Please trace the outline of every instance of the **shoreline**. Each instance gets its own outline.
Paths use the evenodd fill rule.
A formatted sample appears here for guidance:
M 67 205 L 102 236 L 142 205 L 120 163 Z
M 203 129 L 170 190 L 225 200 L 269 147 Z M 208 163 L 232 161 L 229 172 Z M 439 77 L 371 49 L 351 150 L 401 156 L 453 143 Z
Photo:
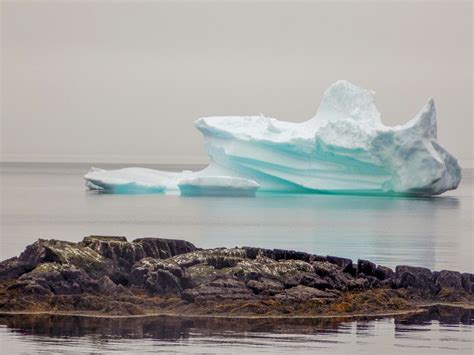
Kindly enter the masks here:
M 202 249 L 184 240 L 149 238 L 139 238 L 129 243 L 126 237 L 110 236 L 89 236 L 78 242 L 40 239 L 27 247 L 20 256 L 0 262 L 0 315 L 41 314 L 106 318 L 177 317 L 216 319 L 321 319 L 387 317 L 421 312 L 428 307 L 437 305 L 474 309 L 474 274 L 447 270 L 435 271 L 419 267 L 399 265 L 394 270 L 367 260 L 353 260 L 334 256 L 325 256 L 290 250 L 245 247 Z
M 167 312 L 153 313 L 149 313 L 137 315 L 116 315 L 73 312 L 66 312 L 62 311 L 58 312 L 50 311 L 0 311 L 0 317 L 5 316 L 30 316 L 43 315 L 67 317 L 96 318 L 127 319 L 160 318 L 160 317 L 179 318 L 208 319 L 227 319 L 231 320 L 246 319 L 284 320 L 306 320 L 329 319 L 354 319 L 367 318 L 371 319 L 382 318 L 387 318 L 405 315 L 424 313 L 427 308 L 440 306 L 445 307 L 458 308 L 466 310 L 474 310 L 474 303 L 456 303 L 435 302 L 417 305 L 417 308 L 405 310 L 400 310 L 367 314 L 361 313 L 333 315 L 310 315 L 306 316 L 298 315 L 289 316 L 281 315 L 246 315 L 224 314 L 184 314 Z

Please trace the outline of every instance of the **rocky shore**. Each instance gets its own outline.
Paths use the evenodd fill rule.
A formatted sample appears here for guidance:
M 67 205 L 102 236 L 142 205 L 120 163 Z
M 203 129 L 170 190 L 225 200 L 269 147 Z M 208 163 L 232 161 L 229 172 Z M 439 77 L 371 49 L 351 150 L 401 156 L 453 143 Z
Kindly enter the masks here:
M 414 310 L 426 304 L 460 304 L 470 307 L 474 304 L 474 274 L 446 270 L 432 271 L 426 268 L 402 265 L 392 269 L 364 260 L 353 261 L 345 258 L 318 255 L 288 250 L 256 248 L 252 247 L 201 249 L 186 241 L 155 238 L 139 238 L 130 242 L 124 237 L 88 236 L 78 243 L 40 239 L 26 248 L 22 255 L 0 262 L 0 313 L 41 313 L 105 315 L 145 315 L 154 314 L 262 317 L 307 317 L 376 314 Z

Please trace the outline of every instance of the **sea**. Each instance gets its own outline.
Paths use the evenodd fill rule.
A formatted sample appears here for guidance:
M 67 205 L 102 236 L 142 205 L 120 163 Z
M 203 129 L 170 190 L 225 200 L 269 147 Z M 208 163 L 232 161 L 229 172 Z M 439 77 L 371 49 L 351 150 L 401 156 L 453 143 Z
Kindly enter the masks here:
M 447 269 L 473 273 L 474 170 L 463 170 L 463 179 L 458 189 L 432 198 L 326 195 L 297 195 L 261 193 L 253 197 L 181 197 L 177 195 L 119 195 L 98 193 L 85 188 L 83 176 L 92 164 L 66 163 L 1 163 L 0 168 L 0 218 L 0 259 L 5 259 L 19 254 L 29 244 L 41 237 L 77 241 L 88 235 L 110 235 L 125 236 L 130 240 L 145 236 L 185 239 L 202 248 L 244 246 L 289 249 L 324 255 L 336 255 L 356 260 L 361 257 L 392 268 L 398 265 L 415 265 L 437 270 Z M 254 353 L 406 353 L 421 354 L 473 353 L 474 341 L 473 313 L 469 310 L 426 309 L 422 314 L 394 317 L 300 321 L 288 319 L 279 320 L 171 319 L 165 317 L 132 319 L 105 319 L 51 316 L 0 316 L 0 354 L 26 353 L 120 353 L 153 352 L 215 354 Z M 180 171 L 200 167 L 199 166 L 146 166 L 154 168 Z M 113 169 L 124 165 L 100 164 L 100 168 Z

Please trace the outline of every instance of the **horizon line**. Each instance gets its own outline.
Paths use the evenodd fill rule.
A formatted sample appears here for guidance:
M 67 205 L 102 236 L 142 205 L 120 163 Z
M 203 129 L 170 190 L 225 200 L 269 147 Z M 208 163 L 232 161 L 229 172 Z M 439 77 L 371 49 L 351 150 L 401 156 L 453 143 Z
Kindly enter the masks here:
M 131 166 L 143 164 L 144 165 L 207 165 L 211 162 L 207 157 L 187 156 L 180 156 L 152 157 L 150 156 L 137 158 L 132 156 L 115 155 L 99 156 L 92 156 L 85 155 L 81 156 L 75 155 L 36 155 L 38 156 L 15 154 L 2 154 L 0 157 L 0 163 L 22 163 L 67 164 L 126 164 Z M 462 169 L 474 169 L 474 159 L 457 159 Z

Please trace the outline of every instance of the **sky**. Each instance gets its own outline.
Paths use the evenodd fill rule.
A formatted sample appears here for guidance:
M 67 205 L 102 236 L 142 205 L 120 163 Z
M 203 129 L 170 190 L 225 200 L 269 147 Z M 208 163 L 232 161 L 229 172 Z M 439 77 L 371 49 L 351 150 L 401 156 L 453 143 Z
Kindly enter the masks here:
M 403 124 L 416 115 L 430 97 L 434 97 L 437 110 L 439 142 L 460 160 L 463 167 L 473 167 L 472 5 L 470 1 L 325 2 L 317 1 L 98 1 L 1 1 L 1 161 L 117 163 L 136 165 L 141 163 L 168 164 L 205 163 L 207 159 L 201 135 L 193 125 L 198 117 L 221 115 L 263 115 L 293 122 L 303 122 L 315 114 L 324 91 L 333 82 L 343 79 L 376 91 L 376 102 L 385 125 Z

